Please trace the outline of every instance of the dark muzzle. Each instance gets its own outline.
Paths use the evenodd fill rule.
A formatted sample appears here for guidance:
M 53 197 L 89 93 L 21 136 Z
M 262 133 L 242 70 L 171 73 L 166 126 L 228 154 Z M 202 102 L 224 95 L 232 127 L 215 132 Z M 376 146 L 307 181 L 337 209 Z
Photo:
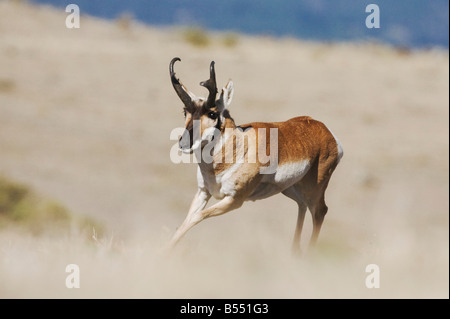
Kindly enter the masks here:
M 189 131 L 189 129 L 185 129 L 182 135 L 179 140 L 179 148 L 184 152 L 191 150 L 191 149 L 193 145 L 193 140 L 192 127 Z

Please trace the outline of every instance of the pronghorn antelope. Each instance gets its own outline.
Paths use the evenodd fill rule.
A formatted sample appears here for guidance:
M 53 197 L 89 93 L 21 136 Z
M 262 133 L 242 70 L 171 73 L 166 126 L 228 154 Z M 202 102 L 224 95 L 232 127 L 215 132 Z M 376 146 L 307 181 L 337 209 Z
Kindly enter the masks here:
M 237 126 L 228 111 L 233 95 L 233 84 L 231 79 L 222 90 L 218 99 L 215 74 L 214 61 L 210 65 L 210 78 L 200 84 L 210 92 L 207 98 L 197 97 L 184 86 L 175 75 L 174 64 L 180 58 L 174 58 L 170 63 L 169 68 L 172 85 L 184 105 L 185 121 L 185 128 L 178 142 L 179 149 L 186 154 L 201 150 L 203 154 L 205 149 L 209 147 L 207 153 L 212 156 L 209 161 L 200 159 L 197 172 L 198 188 L 185 219 L 172 238 L 171 246 L 175 245 L 192 227 L 207 218 L 224 214 L 238 208 L 246 201 L 263 199 L 280 193 L 294 200 L 298 205 L 298 215 L 293 244 L 293 250 L 300 250 L 300 240 L 305 214 L 308 207 L 312 215 L 313 227 L 310 245 L 316 243 L 327 209 L 324 194 L 332 174 L 343 155 L 342 146 L 324 124 L 309 117 L 298 117 L 282 122 L 264 123 L 258 122 Z M 220 201 L 208 208 L 204 208 L 212 195 Z M 269 131 L 275 133 L 275 138 L 267 136 Z M 271 149 L 271 155 L 266 154 L 267 149 Z M 275 169 L 269 169 L 274 161 Z M 195 135 L 196 125 L 200 132 Z M 264 154 L 255 154 L 262 149 Z M 227 155 L 233 159 L 227 161 Z M 266 157 L 266 162 L 260 159 Z

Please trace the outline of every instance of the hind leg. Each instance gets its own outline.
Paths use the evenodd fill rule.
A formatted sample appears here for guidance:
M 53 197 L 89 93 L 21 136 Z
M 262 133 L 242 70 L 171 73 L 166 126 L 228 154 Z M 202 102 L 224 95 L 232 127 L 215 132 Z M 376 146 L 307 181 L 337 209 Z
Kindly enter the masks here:
M 292 186 L 282 192 L 286 196 L 292 199 L 297 202 L 298 208 L 298 213 L 296 227 L 292 245 L 292 250 L 295 254 L 300 252 L 300 242 L 304 219 L 307 208 L 306 204 L 305 204 L 301 194 L 296 186 Z
M 310 210 L 312 215 L 313 225 L 313 229 L 309 245 L 314 247 L 316 243 L 324 220 L 324 218 L 328 210 L 328 208 L 325 203 L 324 197 L 324 193 L 323 192 L 317 201 L 317 202 L 310 206 L 309 207 Z
M 316 185 L 311 188 L 306 189 L 305 184 L 301 189 L 303 194 L 308 208 L 311 212 L 313 224 L 313 229 L 309 243 L 310 247 L 315 245 L 317 241 L 324 219 L 327 212 L 328 208 L 325 202 L 325 193 L 329 180 L 329 176 L 327 179 Z
M 328 185 L 329 179 L 330 174 L 326 180 L 322 180 L 322 182 L 315 184 L 316 177 L 313 173 L 305 178 L 295 186 L 300 194 L 302 194 L 304 202 L 308 208 L 311 213 L 312 217 L 313 225 L 313 229 L 309 243 L 310 247 L 315 245 L 317 241 L 325 216 L 328 210 L 328 208 L 325 202 L 325 191 Z
M 337 166 L 337 162 L 336 158 L 326 157 L 315 163 L 308 173 L 297 185 L 301 194 L 302 194 L 305 202 L 312 215 L 313 229 L 309 245 L 313 247 L 316 243 L 326 214 L 327 214 L 328 208 L 325 202 L 325 192 L 332 174 Z

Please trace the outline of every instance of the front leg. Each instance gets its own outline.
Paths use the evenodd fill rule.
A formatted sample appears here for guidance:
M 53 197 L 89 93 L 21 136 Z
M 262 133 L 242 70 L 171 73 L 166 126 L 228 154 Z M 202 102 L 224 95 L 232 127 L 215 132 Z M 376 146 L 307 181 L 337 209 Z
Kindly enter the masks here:
M 187 230 L 184 231 L 189 224 L 194 214 L 195 214 L 202 210 L 206 205 L 211 196 L 206 190 L 199 188 L 193 199 L 187 215 L 185 219 L 181 225 L 177 230 L 172 238 L 170 245 L 172 248 L 178 242 Z
M 203 207 L 195 211 L 194 210 L 190 210 L 185 220 L 181 226 L 177 230 L 171 241 L 170 246 L 174 247 L 181 238 L 185 235 L 187 231 L 200 222 L 204 219 L 215 216 L 221 215 L 230 211 L 238 208 L 242 205 L 243 201 L 242 200 L 238 200 L 230 196 L 227 196 L 221 200 L 221 201 L 206 209 L 203 209 L 206 204 L 207 200 L 204 203 Z M 195 198 L 194 197 L 193 205 L 191 205 L 191 209 L 192 209 L 197 198 L 201 198 L 198 192 Z M 211 196 L 208 194 L 208 200 Z M 200 201 L 200 199 L 197 200 Z

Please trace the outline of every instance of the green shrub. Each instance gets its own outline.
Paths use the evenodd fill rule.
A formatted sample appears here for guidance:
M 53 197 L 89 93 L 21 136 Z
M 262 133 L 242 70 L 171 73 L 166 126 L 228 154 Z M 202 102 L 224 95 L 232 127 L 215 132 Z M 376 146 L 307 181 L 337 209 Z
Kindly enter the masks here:
M 131 29 L 133 21 L 133 16 L 132 14 L 127 12 L 123 12 L 116 20 L 116 24 L 120 30 L 128 31 Z
M 69 232 L 73 226 L 80 231 L 84 231 L 86 229 L 89 233 L 93 226 L 98 230 L 102 230 L 98 223 L 91 219 L 84 217 L 79 217 L 72 215 L 70 211 L 60 204 L 52 200 L 45 199 L 37 195 L 31 188 L 9 180 L 0 176 L 0 229 L 7 227 L 19 227 L 36 235 L 43 232 L 54 231 Z
M 208 33 L 204 30 L 198 27 L 192 27 L 185 30 L 184 29 L 183 36 L 185 40 L 185 41 L 194 46 L 199 47 L 205 47 L 209 45 L 211 41 L 210 40 Z
M 232 48 L 236 46 L 238 44 L 239 40 L 238 35 L 234 33 L 229 33 L 224 36 L 222 41 L 224 46 L 229 47 L 227 48 Z
M 14 212 L 19 204 L 23 201 L 23 199 L 29 196 L 29 189 L 22 185 L 10 182 L 5 179 L 0 177 L 0 216 L 4 214 L 10 214 Z

